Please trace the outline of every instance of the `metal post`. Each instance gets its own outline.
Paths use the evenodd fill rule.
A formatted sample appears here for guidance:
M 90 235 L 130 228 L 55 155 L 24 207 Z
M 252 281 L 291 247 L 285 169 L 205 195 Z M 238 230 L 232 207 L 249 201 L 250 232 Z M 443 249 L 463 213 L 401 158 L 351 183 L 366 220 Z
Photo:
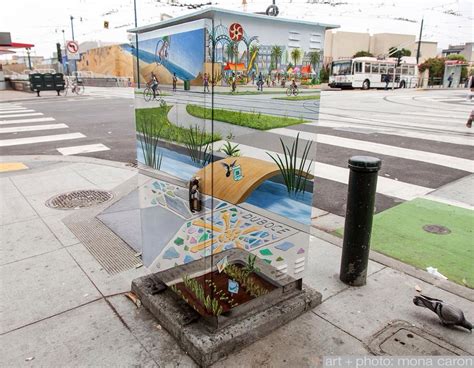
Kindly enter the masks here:
M 136 49 L 136 57 L 137 77 L 137 87 L 139 90 L 140 86 L 140 78 L 139 59 L 139 50 L 138 37 L 138 33 L 135 33 Z M 136 0 L 134 0 L 134 15 L 135 19 L 134 20 L 135 24 L 135 28 L 137 28 L 138 27 L 137 22 L 137 13 Z
M 377 181 L 377 174 L 381 167 L 381 160 L 373 157 L 359 156 L 354 156 L 349 159 L 349 164 L 350 172 L 343 245 L 340 272 L 340 280 L 349 285 L 354 286 L 362 286 L 366 284 L 369 251 Z
M 27 55 L 28 59 L 28 65 L 30 70 L 32 70 L 32 67 L 30 53 L 30 48 L 26 48 Z

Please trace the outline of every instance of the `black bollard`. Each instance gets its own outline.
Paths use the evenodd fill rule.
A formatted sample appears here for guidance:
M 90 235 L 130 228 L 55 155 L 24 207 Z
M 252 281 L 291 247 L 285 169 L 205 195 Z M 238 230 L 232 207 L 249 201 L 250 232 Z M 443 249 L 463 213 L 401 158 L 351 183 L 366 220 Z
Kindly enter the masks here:
M 349 285 L 354 286 L 362 286 L 366 284 L 367 272 L 374 207 L 378 172 L 381 167 L 381 160 L 373 157 L 359 156 L 354 156 L 349 159 L 349 165 L 350 172 L 345 223 L 342 255 L 340 273 L 340 280 Z

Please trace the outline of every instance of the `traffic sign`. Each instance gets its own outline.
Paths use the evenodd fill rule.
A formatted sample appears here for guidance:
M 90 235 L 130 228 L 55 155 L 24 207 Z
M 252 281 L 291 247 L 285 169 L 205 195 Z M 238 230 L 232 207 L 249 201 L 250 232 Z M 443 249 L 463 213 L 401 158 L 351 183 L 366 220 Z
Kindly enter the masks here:
M 66 46 L 67 53 L 68 59 L 73 60 L 79 60 L 80 58 L 79 49 L 79 45 L 77 41 L 71 40 L 72 41 L 67 41 Z

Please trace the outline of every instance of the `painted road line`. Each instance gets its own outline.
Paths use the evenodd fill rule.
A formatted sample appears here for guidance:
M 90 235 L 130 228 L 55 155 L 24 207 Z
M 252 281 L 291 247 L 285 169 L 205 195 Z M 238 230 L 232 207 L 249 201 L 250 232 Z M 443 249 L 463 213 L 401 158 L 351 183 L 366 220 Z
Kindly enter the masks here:
M 29 109 L 17 109 L 13 110 L 9 109 L 7 110 L 0 110 L 0 115 L 3 114 L 13 114 L 26 113 L 35 112 L 35 110 Z
M 24 164 L 20 162 L 8 162 L 6 163 L 0 163 L 0 173 L 5 172 L 16 171 L 28 169 L 28 167 Z
M 45 115 L 42 113 L 28 113 L 24 114 L 19 114 L 7 115 L 3 115 L 0 117 L 5 118 L 14 118 L 21 117 L 32 116 L 36 116 Z
M 434 189 L 416 185 L 383 177 L 378 178 L 377 192 L 383 195 L 409 201 L 410 200 L 426 195 L 434 190 Z M 346 184 L 348 184 L 349 174 L 349 169 L 339 167 L 322 163 L 316 162 L 310 170 L 311 174 L 314 172 L 317 177 Z M 244 145 L 239 143 L 242 157 L 251 157 L 260 159 L 265 161 L 274 162 L 267 153 L 274 155 L 278 153 L 250 146 Z M 214 151 L 218 151 L 227 141 L 219 141 L 214 143 L 213 147 Z M 297 165 L 299 165 L 300 159 L 297 160 Z M 238 143 L 230 142 L 234 144 Z
M 366 141 L 352 139 L 329 135 L 313 133 L 284 128 L 276 128 L 267 132 L 296 138 L 298 134 L 303 139 L 329 145 L 364 151 L 395 157 L 438 165 L 473 173 L 474 171 L 474 161 L 467 159 L 450 156 L 429 152 L 415 150 Z
M 373 133 L 399 136 L 403 137 L 427 140 L 459 145 L 474 146 L 474 137 L 458 136 L 449 135 L 417 131 L 408 129 L 398 129 L 387 126 L 374 125 L 370 124 L 363 124 L 359 123 L 355 124 L 341 123 L 334 120 L 325 119 L 324 121 L 313 123 L 306 123 L 306 125 L 310 125 L 317 126 L 340 129 L 369 129 L 373 130 Z
M 76 146 L 58 148 L 57 151 L 58 151 L 63 155 L 73 155 L 87 153 L 105 151 L 109 150 L 111 149 L 102 144 L 94 144 L 90 145 Z
M 44 125 L 22 126 L 17 126 L 4 128 L 0 128 L 0 134 L 3 133 L 11 133 L 24 132 L 33 131 L 50 130 L 67 128 L 69 127 L 65 124 L 48 124 Z
M 0 147 L 14 146 L 39 143 L 50 142 L 76 139 L 85 138 L 86 136 L 80 133 L 71 133 L 69 134 L 52 135 L 33 137 L 23 138 L 0 140 Z
M 34 118 L 26 119 L 6 120 L 0 120 L 0 125 L 18 124 L 29 123 L 46 122 L 51 121 L 55 121 L 55 119 L 51 117 L 47 117 L 45 118 Z

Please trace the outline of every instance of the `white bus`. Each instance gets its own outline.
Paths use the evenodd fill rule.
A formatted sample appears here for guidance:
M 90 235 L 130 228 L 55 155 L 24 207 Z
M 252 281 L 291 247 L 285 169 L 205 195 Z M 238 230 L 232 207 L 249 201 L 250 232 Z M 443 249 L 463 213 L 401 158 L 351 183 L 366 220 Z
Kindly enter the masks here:
M 329 86 L 335 88 L 360 88 L 365 89 L 386 87 L 386 81 L 389 80 L 388 88 L 413 88 L 417 86 L 418 76 L 418 69 L 416 63 L 411 61 L 409 56 L 402 58 L 400 66 L 395 68 L 397 63 L 396 59 L 391 59 L 381 60 L 371 57 L 361 57 L 348 60 L 340 60 L 332 62 L 329 80 Z

